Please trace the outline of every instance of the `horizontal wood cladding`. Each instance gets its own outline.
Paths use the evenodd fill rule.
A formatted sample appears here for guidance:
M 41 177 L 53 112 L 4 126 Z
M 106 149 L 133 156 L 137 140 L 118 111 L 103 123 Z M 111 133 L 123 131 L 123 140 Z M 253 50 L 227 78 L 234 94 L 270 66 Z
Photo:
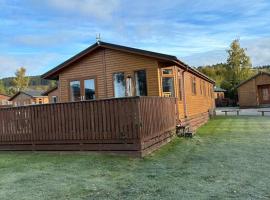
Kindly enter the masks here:
M 210 109 L 214 109 L 215 105 L 214 98 L 214 85 L 211 83 L 195 75 L 190 72 L 180 68 L 176 66 L 172 66 L 170 67 L 166 67 L 166 69 L 169 68 L 173 70 L 174 78 L 174 82 L 175 94 L 178 99 L 179 118 L 183 121 L 186 118 L 192 117 L 202 113 L 207 113 Z M 162 70 L 166 66 L 160 65 L 161 69 L 159 71 L 159 78 L 160 76 L 159 87 L 160 95 L 162 95 L 162 85 L 161 81 L 162 75 Z M 196 86 L 196 94 L 192 94 L 192 78 L 195 78 Z M 183 91 L 179 92 L 180 88 Z M 180 94 L 182 96 L 180 99 Z M 181 81 L 181 84 L 178 82 Z
M 239 87 L 238 89 L 239 105 L 242 107 L 257 106 L 257 90 L 255 80 L 254 78 L 253 80 L 251 80 Z
M 187 113 L 187 117 L 191 117 L 198 114 L 208 112 L 209 110 L 214 108 L 214 103 L 213 84 L 210 83 L 196 76 L 195 75 L 196 87 L 196 94 L 192 94 L 192 83 L 191 79 L 195 76 L 189 72 L 185 72 L 184 75 L 185 87 L 186 105 Z M 205 84 L 205 88 L 204 90 L 204 86 Z
M 59 100 L 62 102 L 68 102 L 69 100 L 69 82 L 72 80 L 77 80 L 84 77 L 95 76 L 97 77 L 96 84 L 97 82 L 96 88 L 98 91 L 98 98 L 102 98 L 106 97 L 104 92 L 104 72 L 102 60 L 103 58 L 103 52 L 101 49 L 90 54 L 85 56 L 85 57 L 74 63 L 68 68 L 65 69 L 59 76 L 59 90 L 60 96 Z
M 136 55 L 129 53 L 124 53 L 120 51 L 108 49 L 102 49 L 94 52 L 86 56 L 79 61 L 73 64 L 68 68 L 60 74 L 59 78 L 60 82 L 59 89 L 60 87 L 60 101 L 65 102 L 69 101 L 68 93 L 69 87 L 69 81 L 91 76 L 91 77 L 95 76 L 97 80 L 96 81 L 97 98 L 107 98 L 114 97 L 113 80 L 113 74 L 117 72 L 124 72 L 126 76 L 130 76 L 134 79 L 134 72 L 142 69 L 146 70 L 147 82 L 147 91 L 149 96 L 159 96 L 158 83 L 158 64 L 156 60 L 152 59 L 142 56 Z
M 159 96 L 158 85 L 158 62 L 154 59 L 149 58 L 142 56 L 109 49 L 106 49 L 104 53 L 105 53 L 106 76 L 107 84 L 107 93 L 108 91 L 107 97 L 112 97 L 114 96 L 113 81 L 113 74 L 117 72 L 124 72 L 126 77 L 127 76 L 131 76 L 134 81 L 134 72 L 138 70 L 146 70 L 147 84 L 147 92 L 149 96 Z
M 49 93 L 48 94 L 49 103 L 54 103 L 52 97 L 57 96 L 55 97 L 59 97 L 59 89 L 58 88 Z
M 129 76 L 134 80 L 134 72 L 138 70 L 145 70 L 147 78 L 147 90 L 148 96 L 163 96 L 162 91 L 162 69 L 160 68 L 168 67 L 173 69 L 175 95 L 178 99 L 179 118 L 182 119 L 201 113 L 208 112 L 208 110 L 214 108 L 214 103 L 213 88 L 213 84 L 200 78 L 189 72 L 176 66 L 168 66 L 161 64 L 158 60 L 140 55 L 109 49 L 99 49 L 84 57 L 60 73 L 59 79 L 60 101 L 65 102 L 69 101 L 68 93 L 69 89 L 69 81 L 79 79 L 86 77 L 96 77 L 96 82 L 97 98 L 107 98 L 114 97 L 113 78 L 113 74 L 117 72 L 124 72 L 126 77 Z M 192 95 L 191 77 L 195 77 L 196 83 L 196 95 Z M 205 84 L 205 94 L 200 94 L 200 85 L 203 81 Z M 181 95 L 182 93 L 182 98 L 179 97 L 180 93 L 179 90 L 180 84 L 182 88 Z M 179 72 L 182 76 L 179 80 L 178 77 Z M 182 83 L 178 84 L 181 79 Z M 186 107 L 184 106 L 186 101 Z

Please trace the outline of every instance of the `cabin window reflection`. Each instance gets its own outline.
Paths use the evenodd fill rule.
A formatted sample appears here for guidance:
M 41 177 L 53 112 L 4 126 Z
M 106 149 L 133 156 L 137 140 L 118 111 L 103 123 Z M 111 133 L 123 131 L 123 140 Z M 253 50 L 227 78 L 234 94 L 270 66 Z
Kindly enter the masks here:
M 162 71 L 164 75 L 166 75 L 173 74 L 173 70 L 171 69 L 163 69 Z
M 80 101 L 81 99 L 81 92 L 80 81 L 76 81 L 78 80 L 74 81 L 71 81 L 70 84 L 70 100 L 73 101 Z
M 125 78 L 124 73 L 120 72 L 121 73 L 116 73 L 113 75 L 114 89 L 114 96 L 117 97 L 125 97 L 126 90 L 125 87 L 126 89 Z
M 136 96 L 147 96 L 147 88 L 146 71 L 144 70 L 140 70 L 135 72 L 135 82 L 136 92 Z
M 89 80 L 84 80 L 84 88 L 85 98 L 83 99 L 88 100 L 92 100 L 96 98 L 95 91 L 95 79 L 87 79 Z
M 172 77 L 163 77 L 162 80 L 162 86 L 163 92 L 163 96 L 168 97 L 174 97 L 174 78 Z

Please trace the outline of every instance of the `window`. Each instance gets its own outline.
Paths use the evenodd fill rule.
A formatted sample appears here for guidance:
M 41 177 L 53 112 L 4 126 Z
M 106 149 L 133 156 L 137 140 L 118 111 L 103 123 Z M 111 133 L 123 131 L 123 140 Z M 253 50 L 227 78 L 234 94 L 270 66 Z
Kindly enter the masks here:
M 163 77 L 162 80 L 163 92 L 163 96 L 170 97 L 174 97 L 174 78 L 172 77 Z
M 114 96 L 117 97 L 125 97 L 125 91 L 126 93 L 125 88 L 126 88 L 125 79 L 124 73 L 120 72 L 122 73 L 116 73 L 113 75 L 114 87 Z
M 262 97 L 263 101 L 268 101 L 269 99 L 269 93 L 268 88 L 263 88 L 262 91 Z
M 41 104 L 42 104 L 42 99 L 38 99 L 38 103 Z
M 95 95 L 95 79 L 87 79 L 89 80 L 84 80 L 84 100 L 91 100 L 96 98 Z
M 81 92 L 80 81 L 76 81 L 78 80 L 74 81 L 71 81 L 70 84 L 70 100 L 73 101 L 80 101 L 81 99 Z
M 203 81 L 203 93 L 205 97 L 206 95 L 206 90 L 205 81 Z
M 166 75 L 170 74 L 173 74 L 173 70 L 171 69 L 163 69 L 162 72 L 164 75 L 168 74 Z
M 202 84 L 202 80 L 200 80 L 200 92 L 201 96 L 203 93 Z
M 56 96 L 52 96 L 52 103 L 57 103 L 58 101 L 58 97 Z
M 192 90 L 192 94 L 195 95 L 196 95 L 196 77 L 191 77 Z
M 182 100 L 182 77 L 181 72 L 182 71 L 178 70 L 178 85 L 179 89 L 178 87 L 179 92 L 178 96 L 179 94 L 179 99 Z
M 146 71 L 144 70 L 139 70 L 141 71 L 136 71 L 135 74 L 135 82 L 136 92 L 136 96 L 147 96 L 147 86 L 146 75 Z
M 133 96 L 133 83 L 131 75 L 130 77 L 129 75 L 126 79 L 126 96 L 129 96 L 127 97 L 132 96 Z

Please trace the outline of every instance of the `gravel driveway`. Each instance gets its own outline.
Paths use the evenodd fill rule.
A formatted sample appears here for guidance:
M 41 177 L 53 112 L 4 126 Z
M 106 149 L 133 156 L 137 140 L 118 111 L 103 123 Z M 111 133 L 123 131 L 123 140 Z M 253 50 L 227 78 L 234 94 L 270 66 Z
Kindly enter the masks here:
M 239 114 L 241 115 L 252 116 L 261 116 L 261 112 L 257 112 L 260 111 L 270 111 L 270 107 L 266 108 L 252 108 L 244 109 L 240 109 L 237 107 L 219 107 L 217 108 L 216 109 L 216 114 L 219 115 L 225 115 L 225 113 L 220 111 L 231 110 L 240 110 Z M 236 115 L 236 112 L 228 112 L 228 115 Z M 266 113 L 265 112 L 265 116 L 270 116 L 270 112 Z

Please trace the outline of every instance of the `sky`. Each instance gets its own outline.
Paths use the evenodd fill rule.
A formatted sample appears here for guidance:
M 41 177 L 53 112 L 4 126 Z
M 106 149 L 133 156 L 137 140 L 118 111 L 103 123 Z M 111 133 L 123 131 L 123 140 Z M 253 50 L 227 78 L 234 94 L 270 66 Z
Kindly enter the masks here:
M 0 78 L 14 75 L 16 69 L 22 66 L 26 68 L 28 75 L 39 75 L 44 73 L 84 49 L 96 42 L 96 35 L 100 32 L 102 41 L 174 55 L 191 66 L 198 66 L 226 62 L 227 55 L 226 51 L 233 39 L 240 39 L 241 46 L 247 49 L 247 53 L 251 58 L 253 66 L 257 66 L 270 64 L 270 0 L 180 0 L 176 1 L 172 0 L 135 0 L 41 0 L 0 0 Z

